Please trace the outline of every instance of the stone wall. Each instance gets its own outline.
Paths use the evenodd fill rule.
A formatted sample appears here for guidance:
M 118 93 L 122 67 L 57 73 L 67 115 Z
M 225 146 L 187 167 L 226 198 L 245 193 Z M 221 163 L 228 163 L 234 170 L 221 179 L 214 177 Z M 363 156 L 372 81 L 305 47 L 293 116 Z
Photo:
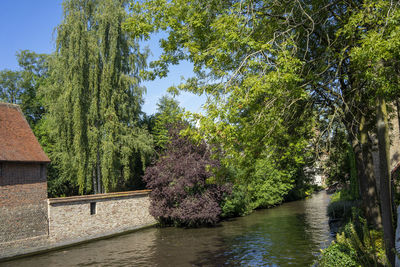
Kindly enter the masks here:
M 103 194 L 53 199 L 48 199 L 49 207 L 49 237 L 55 242 L 60 241 L 77 240 L 103 236 L 112 233 L 122 232 L 143 226 L 155 223 L 155 219 L 149 214 L 149 207 L 150 203 L 148 195 L 150 190 Z
M 150 201 L 149 196 L 150 190 L 135 191 L 92 195 L 46 199 L 44 205 L 40 211 L 46 210 L 46 214 L 40 213 L 36 211 L 34 205 L 23 205 L 18 207 L 14 207 L 12 211 L 0 209 L 0 262 L 16 256 L 59 248 L 65 246 L 70 246 L 74 244 L 142 228 L 148 226 L 155 224 L 156 220 L 150 215 L 149 210 Z M 47 231 L 33 231 L 37 234 L 31 234 L 32 229 L 44 229 Z M 17 226 L 19 222 L 24 222 L 25 228 Z M 13 233 L 12 238 L 10 238 L 9 232 Z M 1 238 L 1 236 L 8 236 L 8 238 Z M 26 224 L 30 221 L 30 225 Z
M 24 163 L 0 162 L 0 243 L 35 237 L 48 234 L 47 219 L 47 184 L 45 170 L 45 165 L 36 163 Z

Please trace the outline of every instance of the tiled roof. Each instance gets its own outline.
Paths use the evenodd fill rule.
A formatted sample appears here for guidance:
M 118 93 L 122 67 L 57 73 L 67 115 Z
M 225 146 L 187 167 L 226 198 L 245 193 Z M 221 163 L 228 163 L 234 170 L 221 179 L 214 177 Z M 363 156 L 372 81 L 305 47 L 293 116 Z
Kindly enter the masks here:
M 42 149 L 18 105 L 9 104 L 0 102 L 0 161 L 27 162 L 51 162 Z

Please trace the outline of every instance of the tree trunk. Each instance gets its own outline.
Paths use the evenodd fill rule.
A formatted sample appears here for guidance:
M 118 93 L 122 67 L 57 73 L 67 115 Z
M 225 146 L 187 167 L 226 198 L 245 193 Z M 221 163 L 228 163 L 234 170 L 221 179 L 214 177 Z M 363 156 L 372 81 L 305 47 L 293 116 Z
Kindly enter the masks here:
M 361 179 L 359 180 L 360 188 L 360 193 L 362 201 L 362 206 L 365 213 L 366 218 L 368 225 L 376 229 L 381 229 L 382 226 L 381 221 L 381 216 L 380 212 L 376 186 L 376 181 L 374 175 L 374 169 L 372 155 L 371 151 L 372 147 L 371 142 L 368 137 L 368 129 L 366 126 L 366 122 L 365 115 L 362 115 L 360 123 L 360 140 L 362 152 L 363 171 Z
M 92 183 L 93 193 L 96 194 L 98 193 L 97 183 L 96 172 L 95 168 L 93 168 L 92 175 Z
M 365 182 L 364 176 L 365 172 L 364 167 L 363 156 L 360 144 L 356 138 L 350 138 L 352 139 L 351 144 L 354 154 L 355 162 L 356 163 L 357 181 L 358 182 L 360 195 L 364 192 L 365 185 L 364 180 Z
M 97 189 L 98 193 L 102 193 L 101 177 L 101 173 L 100 158 L 100 154 L 98 150 L 97 152 L 97 164 L 96 162 L 97 168 Z
M 376 105 L 377 107 L 377 131 L 378 143 L 379 157 L 380 179 L 380 198 L 382 221 L 384 236 L 386 255 L 391 266 L 394 266 L 395 262 L 394 245 L 394 236 L 393 219 L 391 197 L 391 189 L 390 168 L 389 161 L 390 143 L 388 129 L 388 120 L 385 100 L 380 96 L 378 96 Z

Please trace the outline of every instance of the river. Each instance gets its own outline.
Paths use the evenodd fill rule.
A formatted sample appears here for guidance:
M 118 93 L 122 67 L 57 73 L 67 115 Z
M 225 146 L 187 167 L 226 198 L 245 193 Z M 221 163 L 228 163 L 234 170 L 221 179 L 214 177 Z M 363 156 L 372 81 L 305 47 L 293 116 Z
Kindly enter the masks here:
M 290 266 L 311 266 L 317 258 L 321 248 L 328 246 L 332 239 L 329 229 L 326 208 L 329 202 L 329 196 L 324 192 L 320 192 L 305 200 L 290 202 L 274 208 L 254 211 L 251 215 L 224 221 L 215 227 L 191 229 L 167 228 L 149 228 L 128 234 L 93 242 L 43 254 L 2 263 L 5 266 L 26 266 L 30 267 L 65 266 Z

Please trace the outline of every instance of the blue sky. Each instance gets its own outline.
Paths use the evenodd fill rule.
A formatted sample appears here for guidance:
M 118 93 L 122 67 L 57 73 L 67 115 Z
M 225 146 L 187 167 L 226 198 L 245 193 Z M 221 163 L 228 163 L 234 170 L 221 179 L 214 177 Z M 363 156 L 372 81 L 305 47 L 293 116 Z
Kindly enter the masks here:
M 18 68 L 18 64 L 16 58 L 16 53 L 20 50 L 31 50 L 37 53 L 50 53 L 54 51 L 56 35 L 55 29 L 62 19 L 62 0 L 0 0 L 0 70 L 5 69 L 10 69 L 14 70 Z M 181 77 L 187 78 L 192 75 L 192 65 L 186 62 L 177 66 L 173 66 L 170 71 L 168 77 L 142 83 L 147 89 L 143 111 L 150 115 L 156 112 L 156 104 L 159 98 L 166 93 L 167 88 L 173 85 L 178 85 L 181 81 Z M 193 112 L 197 112 L 201 111 L 201 105 L 205 102 L 205 97 L 201 97 L 188 93 L 183 93 L 176 98 L 185 109 Z M 149 41 L 144 44 L 149 46 L 154 58 L 158 56 L 161 52 L 158 44 L 158 40 L 160 35 L 156 35 Z

